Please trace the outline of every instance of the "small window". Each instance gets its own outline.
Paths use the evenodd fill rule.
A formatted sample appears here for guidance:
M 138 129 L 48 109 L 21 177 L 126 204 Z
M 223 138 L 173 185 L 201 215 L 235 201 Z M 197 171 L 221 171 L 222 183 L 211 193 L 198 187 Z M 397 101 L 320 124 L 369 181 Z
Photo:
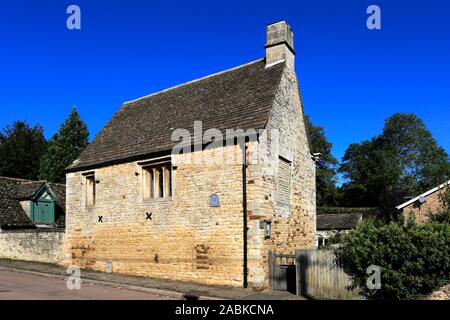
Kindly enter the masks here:
M 163 167 L 163 171 L 164 183 L 163 182 L 164 197 L 171 197 L 172 195 L 172 172 L 171 168 L 166 166 L 167 167 Z
M 271 237 L 271 221 L 265 221 L 265 225 L 264 229 L 265 239 L 270 239 Z
M 86 191 L 86 206 L 91 207 L 95 205 L 96 199 L 96 186 L 95 175 L 93 174 L 88 174 L 90 175 L 86 175 L 85 179 Z
M 323 247 L 324 243 L 323 242 L 324 238 L 320 236 L 319 238 L 318 236 L 318 246 L 319 248 Z
M 158 186 L 158 197 L 162 198 L 163 197 L 164 197 L 164 182 L 163 172 L 164 172 L 163 168 L 157 168 Z
M 143 196 L 144 200 L 154 198 L 154 186 L 155 174 L 153 168 L 143 168 L 142 172 L 143 174 Z
M 329 245 L 330 243 L 330 239 L 326 237 L 320 236 L 318 239 L 318 247 L 321 248 Z
M 166 162 L 166 163 L 151 165 L 142 166 L 142 173 L 143 179 L 142 181 L 143 199 L 146 200 L 158 198 L 165 198 L 172 197 L 172 169 L 171 164 Z

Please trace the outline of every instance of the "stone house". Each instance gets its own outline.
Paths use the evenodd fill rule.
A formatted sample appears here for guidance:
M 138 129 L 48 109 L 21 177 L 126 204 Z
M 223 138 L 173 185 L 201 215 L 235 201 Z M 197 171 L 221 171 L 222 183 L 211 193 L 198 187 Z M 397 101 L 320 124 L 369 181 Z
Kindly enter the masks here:
M 441 194 L 450 188 L 450 180 L 418 196 L 413 198 L 395 208 L 407 218 L 412 213 L 417 221 L 427 221 L 429 213 L 437 213 L 438 211 L 443 209 L 443 204 L 441 200 Z
M 125 103 L 82 154 L 67 170 L 67 208 L 66 237 L 63 263 L 97 270 L 216 285 L 263 287 L 268 286 L 268 251 L 293 254 L 296 249 L 314 247 L 316 226 L 315 159 L 311 151 L 297 78 L 294 68 L 295 56 L 293 34 L 289 25 L 282 21 L 267 26 L 266 57 L 258 60 Z
M 338 234 L 346 233 L 354 229 L 362 222 L 363 218 L 363 213 L 343 213 L 339 214 L 317 214 L 317 246 L 320 247 L 324 246 L 328 244 L 330 239 L 331 238 Z

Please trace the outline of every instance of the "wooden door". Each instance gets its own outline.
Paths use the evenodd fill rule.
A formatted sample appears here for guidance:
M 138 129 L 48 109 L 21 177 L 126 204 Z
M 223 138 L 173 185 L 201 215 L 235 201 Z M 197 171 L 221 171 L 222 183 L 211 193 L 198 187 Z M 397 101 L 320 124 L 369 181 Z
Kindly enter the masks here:
M 32 217 L 33 223 L 38 224 L 45 224 L 50 225 L 54 223 L 54 213 L 55 209 L 54 202 L 46 201 L 36 201 L 38 202 L 33 202 L 33 212 Z

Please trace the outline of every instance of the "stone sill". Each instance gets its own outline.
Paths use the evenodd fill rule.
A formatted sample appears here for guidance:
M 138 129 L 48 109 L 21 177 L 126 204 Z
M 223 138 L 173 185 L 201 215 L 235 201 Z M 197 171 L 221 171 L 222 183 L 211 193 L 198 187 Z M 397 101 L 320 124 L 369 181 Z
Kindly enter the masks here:
M 144 206 L 148 205 L 161 204 L 173 204 L 173 197 L 168 197 L 170 198 L 159 198 L 143 200 L 140 204 L 140 205 Z

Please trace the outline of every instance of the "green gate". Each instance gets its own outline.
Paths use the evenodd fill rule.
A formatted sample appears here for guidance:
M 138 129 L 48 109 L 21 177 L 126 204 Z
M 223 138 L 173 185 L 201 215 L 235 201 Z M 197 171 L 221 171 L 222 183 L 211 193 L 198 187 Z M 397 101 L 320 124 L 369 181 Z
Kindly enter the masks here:
M 54 202 L 46 201 L 37 201 L 32 203 L 32 219 L 35 224 L 53 224 L 55 219 L 54 215 L 55 211 L 55 206 Z
M 55 220 L 55 207 L 56 199 L 51 191 L 50 191 L 44 186 L 36 195 L 31 201 L 30 206 L 30 217 L 34 224 L 39 224 L 50 225 L 54 224 Z

